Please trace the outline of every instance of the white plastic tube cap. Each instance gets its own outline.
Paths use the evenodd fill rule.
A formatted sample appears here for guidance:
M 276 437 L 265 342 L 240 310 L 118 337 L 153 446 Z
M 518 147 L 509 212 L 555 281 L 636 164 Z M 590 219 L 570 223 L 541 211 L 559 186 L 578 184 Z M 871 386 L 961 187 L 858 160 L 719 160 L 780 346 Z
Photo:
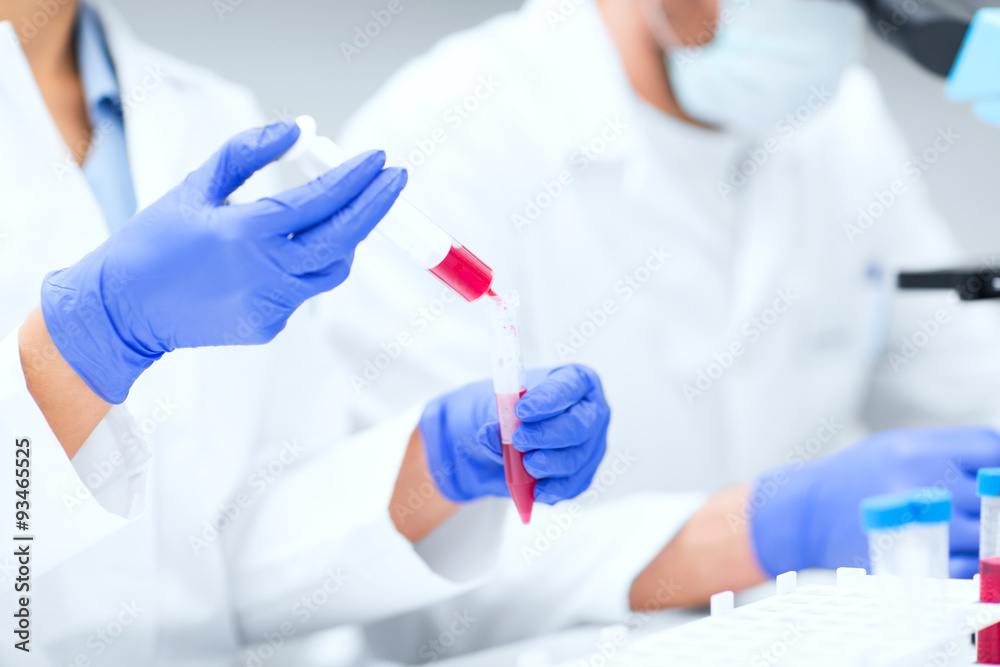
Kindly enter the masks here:
M 296 118 L 295 122 L 298 126 L 300 130 L 300 134 L 295 143 L 281 156 L 280 160 L 285 161 L 295 160 L 305 153 L 312 141 L 317 136 L 317 127 L 315 119 L 308 115 L 303 115 Z

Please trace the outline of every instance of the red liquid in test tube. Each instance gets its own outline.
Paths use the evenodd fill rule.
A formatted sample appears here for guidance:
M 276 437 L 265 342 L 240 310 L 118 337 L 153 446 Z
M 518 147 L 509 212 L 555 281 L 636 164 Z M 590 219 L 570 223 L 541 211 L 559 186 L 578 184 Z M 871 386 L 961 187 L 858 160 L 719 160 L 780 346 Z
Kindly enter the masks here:
M 493 359 L 493 375 L 504 463 L 505 480 L 522 522 L 526 524 L 531 520 L 536 480 L 524 469 L 523 454 L 513 446 L 513 436 L 521 421 L 516 417 L 515 406 L 526 391 L 525 374 L 522 357 L 518 317 L 519 298 L 516 292 L 504 292 L 496 295 L 491 291 L 487 301 L 490 308 L 491 322 L 491 351 Z
M 979 557 L 980 571 L 980 602 L 1000 603 L 1000 467 L 988 467 L 977 470 L 977 494 L 981 500 L 980 523 Z M 977 636 L 977 661 L 982 664 L 1000 664 L 1000 624 L 995 624 L 980 631 Z
M 404 194 L 399 196 L 396 202 L 376 228 L 377 232 L 408 254 L 417 262 L 468 301 L 475 301 L 489 292 L 493 277 L 493 270 L 411 203 Z M 349 160 L 351 156 L 329 139 L 318 134 L 315 120 L 307 115 L 296 118 L 300 133 L 294 145 L 279 159 L 284 162 L 295 164 L 305 179 L 314 179 Z
M 980 560 L 980 602 L 1000 603 L 1000 556 L 991 556 Z M 977 638 L 977 661 L 984 664 L 1000 664 L 1000 624 L 996 624 L 979 631 Z
M 512 445 L 513 433 L 521 423 L 515 412 L 516 404 L 526 391 L 523 387 L 518 394 L 497 394 L 496 398 L 498 410 L 505 475 L 506 482 L 522 522 L 526 524 L 530 522 L 533 506 L 536 481 L 526 470 L 523 463 L 523 454 Z

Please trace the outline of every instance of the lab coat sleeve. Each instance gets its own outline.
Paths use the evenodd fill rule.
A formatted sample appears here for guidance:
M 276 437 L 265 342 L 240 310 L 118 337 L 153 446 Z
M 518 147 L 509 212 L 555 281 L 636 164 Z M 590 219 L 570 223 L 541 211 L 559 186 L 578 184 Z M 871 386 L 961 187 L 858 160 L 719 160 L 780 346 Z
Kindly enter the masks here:
M 407 611 L 464 592 L 480 584 L 491 572 L 502 539 L 503 519 L 509 505 L 496 498 L 467 506 L 416 547 L 398 533 L 389 515 L 389 501 L 405 447 L 420 415 L 413 411 L 334 445 L 282 476 L 254 507 L 251 518 L 239 532 L 227 537 L 237 615 L 245 637 L 254 641 L 274 632 L 299 635 L 335 625 L 377 619 Z M 424 492 L 418 489 L 405 501 L 414 510 L 423 502 Z
M 382 659 L 411 664 L 427 660 L 428 639 L 448 634 L 448 658 L 587 624 L 642 626 L 643 613 L 630 611 L 629 601 L 632 583 L 686 523 L 705 498 L 697 494 L 637 494 L 614 500 L 595 502 L 604 491 L 599 484 L 579 498 L 550 507 L 537 505 L 531 525 L 526 527 L 509 517 L 498 574 L 485 585 L 464 595 L 402 616 L 366 626 L 370 645 Z M 655 594 L 666 605 L 683 584 L 668 576 L 658 582 Z M 461 633 L 454 632 L 456 618 L 462 623 Z
M 124 526 L 144 509 L 150 453 L 147 444 L 139 437 L 132 418 L 123 406 L 115 406 L 98 426 L 71 462 L 26 387 L 16 330 L 0 342 L 0 435 L 4 442 L 0 459 L 0 485 L 7 500 L 6 514 L 10 522 L 4 531 L 7 535 L 34 535 L 32 574 L 40 575 Z M 17 450 L 24 449 L 24 441 L 28 441 L 30 517 L 27 530 L 18 530 L 14 523 L 15 492 L 22 489 L 17 483 Z
M 587 493 L 576 500 L 547 509 L 529 531 L 513 525 L 511 539 L 517 552 L 515 572 L 521 599 L 541 609 L 558 601 L 551 631 L 583 623 L 605 624 L 624 623 L 631 613 L 629 601 L 633 581 L 672 539 L 705 500 L 700 494 L 644 493 L 592 504 Z M 669 579 L 660 582 L 665 605 L 678 591 L 679 582 Z M 601 487 L 598 481 L 590 493 L 597 496 Z M 506 558 L 514 559 L 514 551 L 507 551 Z

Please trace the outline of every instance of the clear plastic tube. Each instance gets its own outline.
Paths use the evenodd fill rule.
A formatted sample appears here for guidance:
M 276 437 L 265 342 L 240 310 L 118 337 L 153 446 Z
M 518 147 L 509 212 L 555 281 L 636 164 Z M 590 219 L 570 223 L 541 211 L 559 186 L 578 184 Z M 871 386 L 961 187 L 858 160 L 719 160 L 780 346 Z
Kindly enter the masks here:
M 948 578 L 947 564 L 948 524 L 929 524 L 911 523 L 897 528 L 869 531 L 868 535 L 871 564 L 871 573 L 875 575 L 921 578 Z
M 980 559 L 1000 557 L 1000 497 L 992 496 L 985 496 L 981 498 L 980 539 Z
M 521 423 L 515 412 L 516 404 L 526 390 L 526 381 L 522 355 L 518 313 L 519 299 L 517 292 L 507 291 L 488 298 L 491 321 L 491 344 L 494 386 L 497 404 L 506 482 L 523 523 L 529 523 L 533 506 L 535 481 L 525 469 L 523 463 L 523 454 L 513 447 L 513 433 Z
M 390 211 L 378 225 L 376 231 L 407 253 L 423 267 L 428 270 L 468 301 L 475 301 L 490 291 L 493 277 L 492 269 L 480 260 L 401 195 Z M 306 178 L 313 179 L 347 161 L 351 156 L 328 138 L 317 135 L 315 122 L 310 116 L 301 116 L 295 120 L 300 129 L 300 137 L 279 161 L 296 164 Z
M 949 541 L 949 526 L 948 522 L 922 523 L 917 522 L 911 526 L 912 552 L 922 559 L 919 563 L 918 576 L 940 579 L 948 579 L 950 550 Z
M 915 578 L 948 578 L 949 547 L 949 524 L 952 508 L 952 499 L 949 492 L 929 488 L 914 490 L 908 493 L 877 496 L 864 500 L 861 507 L 863 527 L 868 538 L 871 574 Z
M 905 527 L 897 527 L 883 530 L 872 530 L 867 533 L 871 574 L 880 576 L 893 575 L 899 575 L 899 559 L 896 553 L 898 544 Z
M 915 566 L 919 567 L 917 576 L 921 576 L 939 579 L 948 579 L 950 554 L 949 523 L 951 518 L 953 501 L 949 491 L 931 488 L 924 488 L 911 491 L 911 502 L 914 518 L 914 522 L 910 529 L 911 536 L 910 549 Z
M 868 539 L 871 574 L 881 576 L 902 576 L 907 568 L 907 552 L 911 551 L 911 530 L 913 518 L 909 497 L 905 494 L 894 494 L 868 498 L 863 501 L 861 507 L 863 527 Z

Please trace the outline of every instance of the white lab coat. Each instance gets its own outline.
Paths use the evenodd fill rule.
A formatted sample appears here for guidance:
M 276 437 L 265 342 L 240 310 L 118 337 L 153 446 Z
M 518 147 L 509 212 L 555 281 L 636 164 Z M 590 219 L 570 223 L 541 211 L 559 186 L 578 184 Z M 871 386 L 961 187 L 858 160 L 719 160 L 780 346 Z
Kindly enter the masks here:
M 14 612 L 13 495 L 15 437 L 31 439 L 32 636 L 30 657 L 13 649 L 9 637 L 0 643 L 0 664 L 89 665 L 99 666 L 180 665 L 282 664 L 261 641 L 286 644 L 317 629 L 387 617 L 467 591 L 485 579 L 493 569 L 509 502 L 494 500 L 470 505 L 415 548 L 396 532 L 388 515 L 389 495 L 416 413 L 407 411 L 363 433 L 345 437 L 358 424 L 356 395 L 338 379 L 350 366 L 327 336 L 344 322 L 383 317 L 367 307 L 345 314 L 335 302 L 305 304 L 273 343 L 259 347 L 183 350 L 168 354 L 141 377 L 124 404 L 113 408 L 74 459 L 68 460 L 26 389 L 15 330 L 38 301 L 39 285 L 45 273 L 72 263 L 107 237 L 101 209 L 53 124 L 10 24 L 0 25 L 0 328 L 0 440 L 0 488 L 8 489 L 0 561 L 0 603 L 3 615 Z M 112 10 L 99 6 L 125 106 L 125 124 L 130 166 L 140 209 L 156 200 L 234 133 L 264 122 L 249 91 L 138 43 Z M 610 516 L 577 522 L 576 536 L 585 535 L 584 523 L 603 535 L 611 524 L 624 532 L 614 555 L 623 566 L 580 590 L 580 602 L 600 612 L 625 610 L 630 580 L 682 524 L 693 503 L 657 530 L 621 530 L 629 524 Z M 414 406 L 426 394 L 418 377 L 400 390 Z M 274 178 L 255 176 L 257 192 L 280 188 Z M 555 590 L 576 578 L 569 570 Z
M 810 121 L 787 137 L 786 124 L 753 141 L 685 125 L 643 104 L 630 88 L 613 45 L 592 2 L 563 3 L 533 0 L 522 9 L 445 40 L 406 66 L 349 120 L 339 138 L 346 148 L 377 144 L 412 171 L 406 196 L 496 269 L 496 285 L 520 290 L 527 365 L 581 362 L 597 368 L 613 407 L 610 446 L 632 452 L 641 462 L 621 491 L 703 489 L 746 478 L 813 447 L 811 439 L 849 441 L 873 427 L 1000 421 L 1000 353 L 995 344 L 1000 315 L 992 303 L 958 304 L 948 292 L 896 292 L 895 270 L 943 268 L 963 261 L 958 244 L 927 198 L 914 158 L 926 152 L 946 160 L 951 128 L 928 133 L 926 145 L 912 151 L 902 141 L 870 73 L 859 66 L 849 70 L 835 98 L 814 97 Z M 391 395 L 393 384 L 417 363 L 469 378 L 481 374 L 489 356 L 484 346 L 462 345 L 461 320 L 482 318 L 482 312 L 450 307 L 419 339 L 420 355 L 403 354 L 367 386 L 361 361 L 343 381 L 374 404 Z M 723 188 L 741 163 L 762 161 L 744 184 Z M 394 328 L 386 324 L 386 338 L 358 348 L 360 359 L 375 360 Z M 366 298 L 400 303 L 423 295 L 397 289 Z M 373 269 L 383 271 L 384 262 L 359 262 L 357 280 Z M 395 330 L 419 333 L 401 316 Z M 381 309 L 384 313 L 413 312 L 412 305 Z M 995 259 L 984 252 L 970 263 Z M 891 192 L 897 180 L 905 193 Z
M 960 304 L 948 293 L 898 293 L 894 287 L 897 268 L 944 268 L 962 260 L 958 244 L 927 198 L 916 156 L 942 160 L 956 138 L 944 127 L 915 152 L 908 150 L 884 106 L 875 80 L 861 66 L 849 70 L 837 95 L 803 100 L 801 127 L 786 123 L 753 140 L 687 126 L 646 106 L 633 92 L 593 3 L 529 0 L 525 8 L 446 39 L 399 71 L 346 125 L 338 140 L 348 149 L 377 145 L 411 170 L 407 196 L 496 270 L 496 285 L 520 291 L 526 362 L 533 367 L 580 361 L 599 371 L 613 410 L 600 502 L 636 492 L 708 491 L 789 461 L 815 458 L 876 428 L 1000 421 L 1000 315 L 992 303 Z M 343 328 L 331 336 L 356 351 L 351 376 L 340 379 L 366 402 L 371 420 L 404 397 L 397 390 L 413 377 L 435 377 L 441 387 L 474 378 L 488 370 L 488 349 L 473 333 L 485 315 L 439 302 L 441 286 L 384 280 L 391 288 L 362 295 L 366 301 L 388 303 L 379 338 L 365 340 Z M 447 629 L 454 613 L 467 609 L 505 619 L 502 637 L 489 620 L 464 633 L 449 654 L 536 631 L 536 617 L 516 618 L 509 602 L 515 594 L 530 600 L 553 569 L 536 569 L 524 560 L 494 582 L 406 622 L 425 639 Z M 364 274 L 387 267 L 374 246 L 359 250 L 356 278 L 365 289 L 381 284 Z M 400 636 L 406 629 L 393 621 L 372 630 L 373 636 Z M 623 452 L 634 462 L 621 476 L 609 469 Z M 600 551 L 581 547 L 577 557 L 601 559 Z M 580 619 L 554 613 L 545 623 Z M 344 304 L 359 293 L 330 295 Z M 736 181 L 738 169 L 753 174 Z

